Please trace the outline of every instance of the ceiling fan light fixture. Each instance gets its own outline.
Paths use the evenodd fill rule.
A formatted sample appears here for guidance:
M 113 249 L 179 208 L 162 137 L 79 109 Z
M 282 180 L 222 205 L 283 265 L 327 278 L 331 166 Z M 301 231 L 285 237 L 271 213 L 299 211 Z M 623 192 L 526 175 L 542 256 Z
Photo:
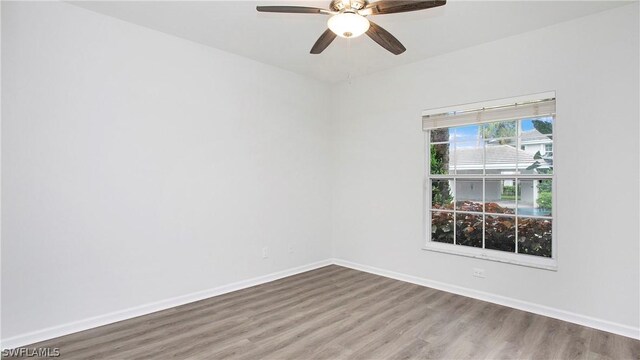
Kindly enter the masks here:
M 352 38 L 357 37 L 365 33 L 369 29 L 370 25 L 369 21 L 364 17 L 355 13 L 349 12 L 345 12 L 332 16 L 328 21 L 328 27 L 337 35 L 344 38 Z

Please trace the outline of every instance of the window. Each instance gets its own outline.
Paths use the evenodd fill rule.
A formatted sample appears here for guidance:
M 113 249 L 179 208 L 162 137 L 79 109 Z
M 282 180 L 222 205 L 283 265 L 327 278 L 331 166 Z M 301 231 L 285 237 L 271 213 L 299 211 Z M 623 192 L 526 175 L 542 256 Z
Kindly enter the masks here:
M 553 152 L 553 147 L 552 143 L 547 143 L 543 146 L 545 146 L 545 156 L 552 156 Z
M 555 269 L 557 264 L 556 247 L 554 236 L 553 197 L 554 192 L 553 131 L 555 120 L 555 93 L 548 93 L 533 96 L 465 106 L 427 111 L 423 115 L 423 128 L 425 132 L 427 162 L 425 184 L 426 249 L 550 269 Z

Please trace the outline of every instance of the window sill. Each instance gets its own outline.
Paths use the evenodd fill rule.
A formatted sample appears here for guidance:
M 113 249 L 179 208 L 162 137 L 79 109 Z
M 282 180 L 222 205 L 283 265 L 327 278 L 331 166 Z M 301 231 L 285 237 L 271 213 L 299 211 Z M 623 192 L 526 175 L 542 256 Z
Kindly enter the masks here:
M 449 254 L 505 263 L 522 266 L 535 268 L 553 271 L 557 271 L 557 260 L 554 258 L 546 258 L 529 255 L 508 253 L 494 250 L 473 248 L 459 245 L 433 242 L 429 241 L 422 249 L 424 250 L 445 253 Z

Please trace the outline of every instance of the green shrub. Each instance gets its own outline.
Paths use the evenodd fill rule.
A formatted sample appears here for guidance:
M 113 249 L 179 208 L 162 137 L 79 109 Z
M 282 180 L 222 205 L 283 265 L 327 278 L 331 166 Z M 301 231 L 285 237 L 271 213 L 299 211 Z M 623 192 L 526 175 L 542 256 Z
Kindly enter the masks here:
M 503 190 L 502 195 L 505 195 L 514 197 L 515 195 L 515 186 L 503 186 Z
M 552 196 L 551 192 L 540 192 L 537 200 L 536 201 L 538 206 L 545 209 L 552 209 Z
M 552 184 L 551 180 L 540 180 L 537 185 L 539 192 L 551 192 L 552 190 Z

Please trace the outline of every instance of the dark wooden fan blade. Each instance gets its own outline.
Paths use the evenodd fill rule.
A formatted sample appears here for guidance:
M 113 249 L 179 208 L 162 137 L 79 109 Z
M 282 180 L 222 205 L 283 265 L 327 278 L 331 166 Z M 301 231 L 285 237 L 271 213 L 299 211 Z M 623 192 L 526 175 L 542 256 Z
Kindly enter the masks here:
M 371 15 L 377 15 L 397 13 L 414 11 L 427 9 L 435 7 L 446 5 L 446 0 L 413 1 L 404 1 L 382 0 L 371 4 L 363 11 L 370 12 Z
M 370 27 L 366 33 L 369 37 L 381 46 L 389 51 L 395 55 L 398 55 L 407 50 L 394 36 L 384 29 L 378 25 L 370 21 Z
M 310 52 L 312 54 L 319 54 L 327 48 L 336 37 L 337 36 L 334 32 L 329 29 L 327 29 L 319 38 L 313 46 Z
M 330 12 L 324 9 L 312 7 L 292 6 L 257 6 L 256 10 L 260 12 L 286 13 L 296 13 L 319 14 L 325 14 Z

